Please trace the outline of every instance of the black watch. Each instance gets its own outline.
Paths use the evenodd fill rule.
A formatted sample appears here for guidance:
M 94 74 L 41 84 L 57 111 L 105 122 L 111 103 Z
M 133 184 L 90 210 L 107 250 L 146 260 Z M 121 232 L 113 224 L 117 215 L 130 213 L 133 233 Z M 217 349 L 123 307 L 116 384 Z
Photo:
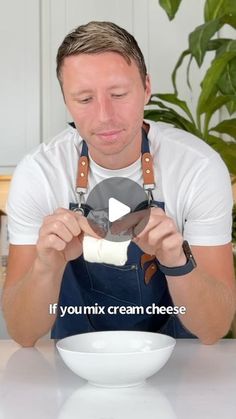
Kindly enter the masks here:
M 197 265 L 192 253 L 189 245 L 187 241 L 185 240 L 184 240 L 182 245 L 184 253 L 186 257 L 187 261 L 185 265 L 176 267 L 167 267 L 161 264 L 157 261 L 157 265 L 161 272 L 162 272 L 166 275 L 171 276 L 180 276 L 185 275 L 189 273 L 194 269 L 195 269 Z

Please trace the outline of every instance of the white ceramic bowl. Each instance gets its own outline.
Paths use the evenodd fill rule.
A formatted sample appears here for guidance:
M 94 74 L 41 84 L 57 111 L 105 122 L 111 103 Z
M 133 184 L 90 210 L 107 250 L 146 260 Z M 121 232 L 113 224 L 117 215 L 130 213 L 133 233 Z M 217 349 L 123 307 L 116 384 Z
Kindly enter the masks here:
M 72 336 L 58 341 L 56 345 L 61 356 L 65 363 L 71 370 L 82 378 L 89 381 L 90 384 L 106 387 L 125 387 L 137 385 L 142 383 L 149 377 L 156 373 L 168 360 L 174 348 L 176 341 L 172 337 L 156 333 L 133 331 L 106 331 L 86 333 Z

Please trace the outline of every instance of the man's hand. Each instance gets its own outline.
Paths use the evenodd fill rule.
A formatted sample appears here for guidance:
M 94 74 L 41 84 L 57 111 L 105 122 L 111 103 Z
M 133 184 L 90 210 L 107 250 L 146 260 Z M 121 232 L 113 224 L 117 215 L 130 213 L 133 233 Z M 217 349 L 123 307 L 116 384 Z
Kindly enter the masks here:
M 114 222 L 111 229 L 112 233 L 117 234 L 122 231 L 129 231 L 133 229 L 134 236 L 133 241 L 135 243 L 146 253 L 151 255 L 155 255 L 161 264 L 170 267 L 181 266 L 186 263 L 186 258 L 182 249 L 183 237 L 177 230 L 177 228 L 173 220 L 165 214 L 163 210 L 159 208 L 151 208 L 148 209 L 128 214 L 120 220 Z
M 42 263 L 49 268 L 55 269 L 59 269 L 69 261 L 78 258 L 82 253 L 82 245 L 84 233 L 88 234 L 94 237 L 100 238 L 100 236 L 96 234 L 96 229 L 99 235 L 99 227 L 91 228 L 86 218 L 79 212 L 74 212 L 67 209 L 59 208 L 52 215 L 46 216 L 40 229 L 38 241 L 36 246 L 37 250 L 37 255 L 41 262 Z
M 2 303 L 4 313 L 10 335 L 19 343 L 24 346 L 33 346 L 38 338 L 46 334 L 52 327 L 56 318 L 56 314 L 49 314 L 49 307 L 50 304 L 59 300 L 59 297 L 63 275 L 67 262 L 80 256 L 82 252 L 82 245 L 84 233 L 98 237 L 95 231 L 99 231 L 99 227 L 92 229 L 87 220 L 81 213 L 59 208 L 53 214 L 44 218 L 43 223 L 39 232 L 39 237 L 36 245 L 10 245 L 8 265 L 8 272 L 4 287 Z

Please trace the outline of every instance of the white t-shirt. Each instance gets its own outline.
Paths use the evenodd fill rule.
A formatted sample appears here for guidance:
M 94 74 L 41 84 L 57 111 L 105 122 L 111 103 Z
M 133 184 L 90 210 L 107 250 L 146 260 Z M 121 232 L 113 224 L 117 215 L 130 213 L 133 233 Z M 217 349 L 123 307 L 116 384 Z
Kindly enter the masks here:
M 231 241 L 231 227 L 232 219 L 231 214 L 233 202 L 230 178 L 226 166 L 218 154 L 203 141 L 188 133 L 164 123 L 157 123 L 150 121 L 145 121 L 151 126 L 148 135 L 150 150 L 153 157 L 156 186 L 154 193 L 154 199 L 165 203 L 165 213 L 175 221 L 178 229 L 186 240 L 193 245 L 218 245 L 225 244 Z M 82 145 L 82 139 L 76 129 L 70 126 L 47 144 L 42 143 L 22 160 L 15 170 L 11 184 L 7 207 L 10 244 L 36 244 L 38 237 L 38 233 L 44 217 L 52 213 L 59 207 L 69 208 L 69 202 L 76 202 L 75 188 L 78 160 Z M 111 170 L 100 167 L 90 158 L 89 188 L 88 194 L 98 182 L 111 177 L 126 177 L 142 185 L 143 183 L 140 158 L 130 166 L 117 170 Z

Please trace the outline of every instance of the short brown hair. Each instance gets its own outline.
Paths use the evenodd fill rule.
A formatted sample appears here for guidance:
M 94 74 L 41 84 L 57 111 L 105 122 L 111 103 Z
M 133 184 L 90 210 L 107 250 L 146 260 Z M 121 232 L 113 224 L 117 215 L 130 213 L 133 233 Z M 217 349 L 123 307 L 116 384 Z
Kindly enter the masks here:
M 101 21 L 92 21 L 85 25 L 81 25 L 68 34 L 63 41 L 58 50 L 57 57 L 57 77 L 62 87 L 61 69 L 65 58 L 72 55 L 85 54 L 90 54 L 106 52 L 116 52 L 123 56 L 127 63 L 131 65 L 131 59 L 135 62 L 138 68 L 144 87 L 146 86 L 146 77 L 147 71 L 143 55 L 134 37 L 128 32 L 126 30 L 111 22 Z

